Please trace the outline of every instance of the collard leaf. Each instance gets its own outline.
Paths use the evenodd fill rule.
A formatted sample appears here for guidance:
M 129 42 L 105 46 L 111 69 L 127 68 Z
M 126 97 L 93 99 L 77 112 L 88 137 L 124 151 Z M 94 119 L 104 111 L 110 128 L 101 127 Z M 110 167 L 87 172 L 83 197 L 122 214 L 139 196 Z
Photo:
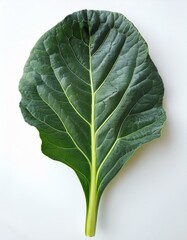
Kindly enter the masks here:
M 63 162 L 74 170 L 82 185 L 85 195 L 87 204 L 86 227 L 86 235 L 94 236 L 99 201 L 105 187 L 141 145 L 160 136 L 160 132 L 165 119 L 165 113 L 162 108 L 163 84 L 158 72 L 149 55 L 147 45 L 133 24 L 120 14 L 106 11 L 83 10 L 70 15 L 41 37 L 32 50 L 29 58 L 25 66 L 23 75 L 19 87 L 22 97 L 20 105 L 25 121 L 34 126 L 38 129 L 42 142 L 42 150 L 44 154 L 53 159 Z

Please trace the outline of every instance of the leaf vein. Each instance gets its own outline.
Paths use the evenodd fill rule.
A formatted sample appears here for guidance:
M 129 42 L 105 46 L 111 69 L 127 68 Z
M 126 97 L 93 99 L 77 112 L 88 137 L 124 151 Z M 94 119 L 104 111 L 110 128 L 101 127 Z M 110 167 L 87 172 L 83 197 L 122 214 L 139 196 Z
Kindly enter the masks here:
M 64 160 L 62 161 L 70 167 L 74 169 L 74 171 L 77 171 L 79 173 L 89 182 L 88 178 L 79 170 L 78 170 L 73 166 L 70 164 L 68 163 L 70 162 Z M 47 140 L 50 144 L 55 146 L 56 147 L 62 149 L 60 148 L 65 149 L 65 148 L 63 148 L 52 143 L 47 139 Z M 78 149 L 76 148 L 71 148 L 73 149 Z M 66 148 L 68 149 L 70 149 L 70 148 Z
M 92 55 L 92 57 L 95 55 L 102 46 L 106 41 L 106 40 L 108 37 L 110 33 L 110 30 L 109 30 L 103 39 L 103 40 L 100 44 Z
M 114 62 L 111 67 L 106 76 L 102 82 L 95 91 L 96 94 L 99 90 L 105 83 L 108 77 L 117 63 L 120 56 L 123 48 L 125 44 L 126 40 L 125 40 L 120 49 L 119 53 L 118 53 L 116 58 Z
M 53 71 L 54 75 L 56 78 L 56 79 L 60 85 L 61 88 L 67 99 L 69 103 L 72 107 L 79 117 L 81 117 L 89 126 L 90 124 L 80 113 L 73 104 L 69 98 L 66 92 L 62 86 L 62 85 L 58 79 L 58 78 L 55 73 L 55 71 L 52 66 L 51 64 L 51 68 Z M 49 54 L 48 53 L 49 59 L 50 63 L 51 61 Z M 45 45 L 44 43 L 44 47 L 45 49 Z M 47 53 L 47 50 L 46 51 Z
M 56 41 L 60 56 L 65 64 L 69 71 L 80 80 L 82 80 L 80 81 L 89 86 L 91 85 L 85 81 L 85 80 L 81 78 L 73 71 L 72 70 L 69 66 L 64 57 L 63 56 L 62 52 L 60 48 L 59 41 L 58 43 L 57 38 L 56 36 Z M 45 47 L 45 44 L 44 45 Z
M 108 157 L 111 153 L 115 146 L 118 140 L 122 138 L 119 137 L 119 134 L 121 130 L 121 128 L 123 124 L 127 118 L 130 114 L 133 109 L 136 105 L 145 95 L 142 96 L 142 97 L 138 99 L 138 100 L 133 106 L 130 110 L 128 114 L 127 114 L 125 118 L 120 125 L 120 126 L 116 139 L 113 144 L 109 151 L 106 155 L 98 168 L 97 172 L 97 176 L 99 175 L 99 171 L 100 172 L 102 167 L 106 161 Z M 148 93 L 150 91 L 149 89 Z
M 26 107 L 22 105 L 22 107 L 26 109 L 32 116 L 34 118 L 38 121 L 44 124 L 45 125 L 46 125 L 52 129 L 56 131 L 66 133 L 66 131 L 60 130 L 53 127 L 44 121 L 40 120 L 42 119 L 35 118 L 37 117 L 33 115 L 28 108 L 29 107 Z
M 126 154 L 119 158 L 118 159 L 111 169 L 104 175 L 101 181 L 98 186 L 97 191 L 98 193 L 99 191 L 99 190 L 101 186 L 101 185 L 104 181 L 109 174 L 110 176 L 110 174 L 114 168 L 115 168 L 118 163 L 119 160 L 127 154 L 131 152 L 133 152 L 133 150 L 126 152 Z
M 65 129 L 67 133 L 77 148 L 84 156 L 90 165 L 90 161 L 87 156 L 84 152 L 78 145 L 71 134 L 70 133 L 63 122 L 61 118 L 58 114 L 48 102 L 46 102 L 39 94 L 39 97 L 43 100 L 41 101 L 45 102 L 45 104 L 49 106 L 49 107 L 57 116 L 61 122 Z
M 76 54 L 73 48 L 69 39 L 68 37 L 68 42 L 71 50 L 74 56 L 77 61 L 85 70 L 89 71 L 89 69 L 84 66 L 80 61 L 76 55 Z

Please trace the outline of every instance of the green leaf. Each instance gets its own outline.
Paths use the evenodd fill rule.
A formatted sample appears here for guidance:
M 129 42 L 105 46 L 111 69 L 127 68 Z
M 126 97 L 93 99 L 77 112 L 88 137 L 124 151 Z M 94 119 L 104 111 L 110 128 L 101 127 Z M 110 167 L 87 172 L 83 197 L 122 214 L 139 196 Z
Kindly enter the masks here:
M 125 18 L 122 14 L 104 11 L 83 10 L 70 15 L 42 36 L 32 50 L 29 58 L 25 66 L 23 75 L 19 87 L 22 97 L 20 105 L 24 120 L 38 129 L 42 142 L 42 152 L 50 158 L 63 162 L 74 170 L 80 180 L 85 194 L 87 207 L 85 235 L 91 236 L 95 235 L 95 230 L 98 206 L 100 198 L 106 186 L 139 147 L 143 144 L 159 137 L 161 129 L 166 117 L 162 106 L 163 90 L 163 84 L 156 68 L 149 56 L 147 44 L 132 23 Z

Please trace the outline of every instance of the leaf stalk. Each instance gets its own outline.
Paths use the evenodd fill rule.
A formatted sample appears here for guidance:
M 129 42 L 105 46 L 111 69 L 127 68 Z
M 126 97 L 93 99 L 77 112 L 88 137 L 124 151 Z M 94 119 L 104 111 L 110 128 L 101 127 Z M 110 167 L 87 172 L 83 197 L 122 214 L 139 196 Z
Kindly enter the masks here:
M 89 196 L 89 200 L 87 208 L 86 220 L 85 229 L 85 235 L 91 237 L 95 235 L 96 224 L 97 218 L 97 211 L 98 207 L 97 200 L 97 179 L 96 181 L 97 176 L 97 172 L 96 165 L 97 161 L 96 156 L 96 147 L 95 118 L 95 97 L 93 80 L 92 73 L 92 66 L 90 46 L 89 44 L 89 53 L 90 71 L 89 69 L 90 78 L 91 94 L 92 98 L 91 117 L 91 123 L 90 127 L 91 135 L 91 157 L 92 161 L 91 162 L 91 166 L 90 171 L 91 169 L 90 189 Z

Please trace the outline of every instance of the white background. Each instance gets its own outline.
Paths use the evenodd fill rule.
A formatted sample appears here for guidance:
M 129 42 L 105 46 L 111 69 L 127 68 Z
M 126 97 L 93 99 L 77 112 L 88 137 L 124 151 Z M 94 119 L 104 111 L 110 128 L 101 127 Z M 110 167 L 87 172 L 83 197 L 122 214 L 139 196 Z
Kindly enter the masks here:
M 100 9 L 121 12 L 134 23 L 148 43 L 150 50 L 150 54 L 162 77 L 165 85 L 164 105 L 167 112 L 167 120 L 161 138 L 154 141 L 142 147 L 109 185 L 105 191 L 100 204 L 97 228 L 95 240 L 187 240 L 187 1 L 173 0 L 116 0 L 112 1 L 106 0 L 69 1 L 59 0 L 1 0 L 0 9 L 0 114 L 1 135 L 0 140 L 0 240 L 80 240 L 87 239 L 84 235 L 85 205 L 85 199 L 79 182 L 73 171 L 61 163 L 51 160 L 42 154 L 40 150 L 40 141 L 37 130 L 25 123 L 22 117 L 18 106 L 20 99 L 20 95 L 18 91 L 18 83 L 22 73 L 23 67 L 31 49 L 40 36 L 72 12 L 83 9 Z

